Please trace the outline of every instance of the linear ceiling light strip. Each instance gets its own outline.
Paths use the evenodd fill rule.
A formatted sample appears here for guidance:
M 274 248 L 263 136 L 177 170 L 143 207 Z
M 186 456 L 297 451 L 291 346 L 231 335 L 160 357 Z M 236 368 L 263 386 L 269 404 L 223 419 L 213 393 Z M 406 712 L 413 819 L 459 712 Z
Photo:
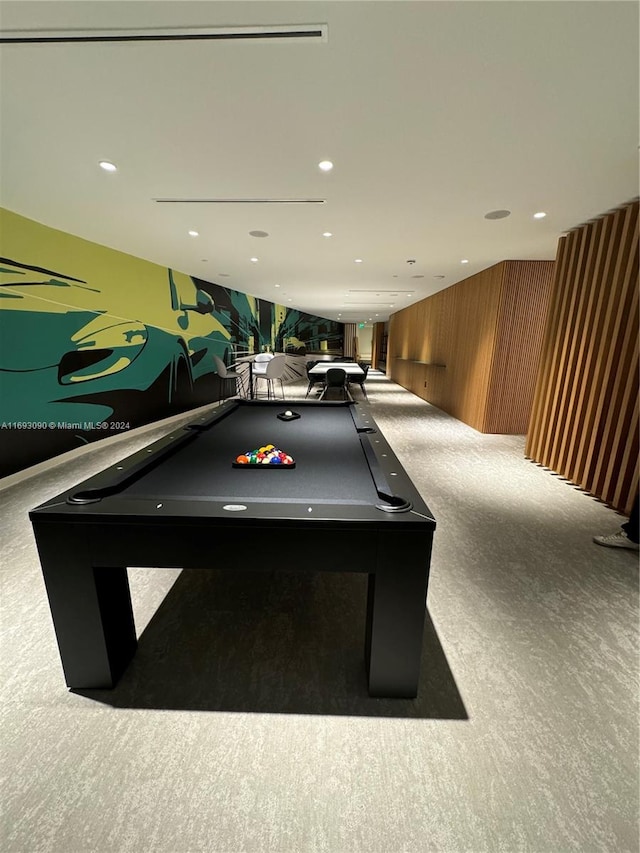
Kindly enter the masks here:
M 157 30 L 123 30 L 55 31 L 0 31 L 0 44 L 41 44 L 64 43 L 115 42 L 184 41 L 204 40 L 233 41 L 249 40 L 254 41 L 297 40 L 327 41 L 327 25 L 307 25 L 303 27 L 253 27 L 229 29 L 225 28 L 208 28 Z

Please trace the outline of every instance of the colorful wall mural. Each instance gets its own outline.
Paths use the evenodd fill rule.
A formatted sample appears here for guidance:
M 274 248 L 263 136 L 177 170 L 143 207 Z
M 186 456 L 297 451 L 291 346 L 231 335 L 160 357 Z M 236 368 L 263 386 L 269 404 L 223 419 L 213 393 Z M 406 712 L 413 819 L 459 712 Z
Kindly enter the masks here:
M 282 306 L 130 256 L 48 227 L 0 208 L 0 477 L 81 445 L 221 398 L 224 388 L 215 371 L 214 354 L 231 364 L 237 352 L 257 352 L 267 348 L 300 357 L 319 352 L 342 352 L 343 325 Z

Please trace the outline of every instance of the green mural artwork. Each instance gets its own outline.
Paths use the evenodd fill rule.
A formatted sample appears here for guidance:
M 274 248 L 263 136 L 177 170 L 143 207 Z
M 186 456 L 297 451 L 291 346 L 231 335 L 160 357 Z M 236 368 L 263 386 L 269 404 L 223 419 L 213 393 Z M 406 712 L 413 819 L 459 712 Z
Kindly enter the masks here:
M 215 371 L 214 354 L 230 365 L 238 353 L 255 352 L 268 348 L 303 356 L 308 352 L 333 351 L 342 348 L 342 325 L 267 302 L 69 235 L 0 209 L 0 409 L 1 443 L 0 476 L 115 431 L 132 428 L 182 410 L 219 399 L 222 387 Z

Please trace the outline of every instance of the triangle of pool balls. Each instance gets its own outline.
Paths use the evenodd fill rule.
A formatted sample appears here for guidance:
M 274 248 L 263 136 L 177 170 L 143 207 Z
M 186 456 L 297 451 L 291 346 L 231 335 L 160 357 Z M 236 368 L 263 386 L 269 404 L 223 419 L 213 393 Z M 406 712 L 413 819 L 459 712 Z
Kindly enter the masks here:
M 268 469 L 272 470 L 285 468 L 290 469 L 295 468 L 295 460 L 287 453 L 271 444 L 268 444 L 256 449 L 248 451 L 237 456 L 235 460 L 232 464 L 234 468 Z

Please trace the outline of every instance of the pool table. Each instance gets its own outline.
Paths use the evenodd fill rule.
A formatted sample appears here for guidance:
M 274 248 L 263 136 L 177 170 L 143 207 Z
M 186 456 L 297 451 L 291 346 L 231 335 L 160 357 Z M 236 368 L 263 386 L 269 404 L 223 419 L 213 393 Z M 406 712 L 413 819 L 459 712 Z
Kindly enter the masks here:
M 435 520 L 374 421 L 368 405 L 351 402 L 232 399 L 214 409 L 30 512 L 67 686 L 74 688 L 113 688 L 135 653 L 137 643 L 126 567 L 222 568 L 239 573 L 247 564 L 247 548 L 260 555 L 260 570 L 332 571 L 368 573 L 368 585 L 364 660 L 371 697 L 416 697 L 418 688 L 424 617 Z M 290 455 L 294 464 L 237 464 L 237 457 L 270 444 Z

